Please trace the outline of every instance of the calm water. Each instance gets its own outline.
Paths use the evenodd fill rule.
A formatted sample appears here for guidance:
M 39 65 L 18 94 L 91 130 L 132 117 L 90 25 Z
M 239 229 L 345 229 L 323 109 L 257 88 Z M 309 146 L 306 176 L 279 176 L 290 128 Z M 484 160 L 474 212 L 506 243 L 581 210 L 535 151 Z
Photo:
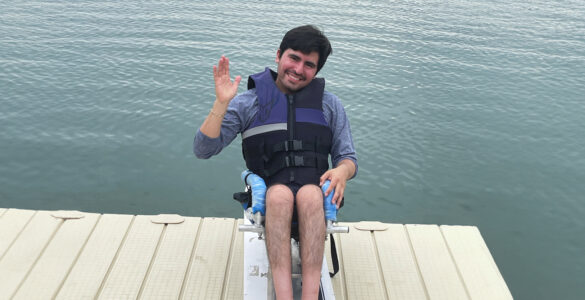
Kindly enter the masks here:
M 0 11 L 0 206 L 33 209 L 72 209 L 95 212 L 142 214 L 174 213 L 199 216 L 239 217 L 241 213 L 231 194 L 242 189 L 238 176 L 243 169 L 239 139 L 211 161 L 197 160 L 192 154 L 192 138 L 214 101 L 212 66 L 223 53 L 232 60 L 232 74 L 247 76 L 274 64 L 274 56 L 282 35 L 292 27 L 308 23 L 318 24 L 331 39 L 334 51 L 320 75 L 327 79 L 327 89 L 341 97 L 350 118 L 360 165 L 358 177 L 349 183 L 342 221 L 375 220 L 400 223 L 477 224 L 514 296 L 518 299 L 581 299 L 585 293 L 585 187 L 585 102 L 585 7 L 578 1 L 346 1 L 315 0 L 306 6 L 286 1 L 1 1 Z

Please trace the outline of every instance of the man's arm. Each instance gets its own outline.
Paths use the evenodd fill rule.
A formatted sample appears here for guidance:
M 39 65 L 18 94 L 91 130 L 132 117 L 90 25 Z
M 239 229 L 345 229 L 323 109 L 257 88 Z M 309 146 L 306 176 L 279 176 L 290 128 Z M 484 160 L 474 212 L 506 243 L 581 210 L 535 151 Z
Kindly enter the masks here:
M 237 117 L 231 115 L 225 116 L 229 105 L 236 93 L 241 77 L 238 75 L 232 83 L 229 73 L 229 61 L 226 57 L 222 56 L 219 61 L 218 66 L 213 66 L 216 97 L 213 106 L 208 115 L 199 129 L 195 137 L 193 147 L 194 154 L 199 158 L 208 158 L 220 152 L 223 147 L 227 146 L 237 134 Z
M 347 181 L 355 176 L 358 170 L 356 154 L 348 118 L 340 101 L 335 95 L 325 92 L 323 100 L 323 107 L 326 118 L 333 132 L 333 143 L 331 151 L 331 157 L 333 165 L 333 169 L 329 170 L 322 175 L 320 182 L 321 186 L 328 179 L 332 182 L 325 194 L 326 196 L 330 193 L 332 189 L 336 189 L 332 201 L 339 207 L 344 195 L 345 186 Z

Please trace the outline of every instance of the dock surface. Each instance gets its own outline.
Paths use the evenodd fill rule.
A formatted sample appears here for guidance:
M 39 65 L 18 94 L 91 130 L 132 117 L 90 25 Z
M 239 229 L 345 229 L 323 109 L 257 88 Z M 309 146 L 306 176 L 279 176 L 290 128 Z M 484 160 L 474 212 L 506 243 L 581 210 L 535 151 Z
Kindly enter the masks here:
M 41 211 L 0 208 L 0 299 L 243 299 L 243 234 L 236 229 L 243 219 L 186 217 L 171 215 L 154 216 L 83 213 L 72 211 Z M 337 299 L 490 299 L 513 299 L 477 227 L 436 225 L 394 224 L 375 222 L 339 223 L 351 228 L 348 234 L 334 234 L 341 271 L 331 279 Z M 327 241 L 325 251 L 332 271 L 329 245 Z

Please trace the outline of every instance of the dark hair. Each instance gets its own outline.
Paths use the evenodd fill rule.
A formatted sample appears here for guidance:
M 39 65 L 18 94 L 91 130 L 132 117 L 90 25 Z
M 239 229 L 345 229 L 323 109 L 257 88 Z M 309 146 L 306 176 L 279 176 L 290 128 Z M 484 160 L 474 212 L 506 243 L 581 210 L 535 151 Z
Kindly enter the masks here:
M 288 48 L 303 52 L 304 54 L 308 54 L 314 51 L 318 52 L 319 56 L 317 68 L 317 73 L 322 68 L 326 61 L 328 56 L 333 52 L 329 41 L 322 31 L 312 25 L 299 26 L 288 31 L 283 38 L 279 48 L 280 50 L 280 54 L 279 59 Z

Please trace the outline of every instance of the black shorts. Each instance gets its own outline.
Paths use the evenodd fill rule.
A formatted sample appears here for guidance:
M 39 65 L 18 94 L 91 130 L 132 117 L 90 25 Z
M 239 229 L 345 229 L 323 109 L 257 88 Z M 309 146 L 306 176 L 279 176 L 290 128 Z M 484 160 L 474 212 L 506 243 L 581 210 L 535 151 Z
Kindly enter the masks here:
M 290 189 L 293 194 L 293 195 L 295 198 L 295 207 L 296 205 L 296 196 L 298 192 L 302 186 L 299 184 L 293 182 L 285 185 Z

